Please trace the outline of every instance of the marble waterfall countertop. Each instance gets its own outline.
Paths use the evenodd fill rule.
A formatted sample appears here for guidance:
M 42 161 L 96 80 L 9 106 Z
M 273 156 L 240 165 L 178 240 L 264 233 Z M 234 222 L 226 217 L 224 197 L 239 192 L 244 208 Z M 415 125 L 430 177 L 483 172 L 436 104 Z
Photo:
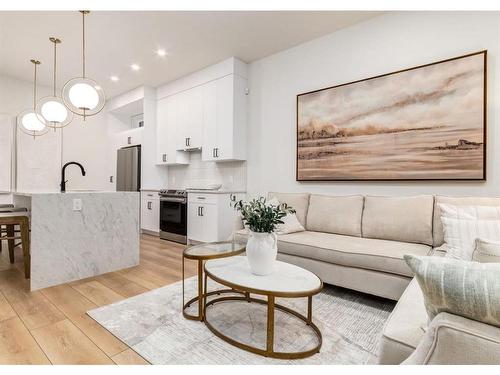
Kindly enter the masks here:
M 134 266 L 139 264 L 139 242 L 140 192 L 70 191 L 66 193 L 56 192 L 12 192 L 14 204 L 29 207 L 31 215 L 31 290 L 35 290 L 90 277 Z

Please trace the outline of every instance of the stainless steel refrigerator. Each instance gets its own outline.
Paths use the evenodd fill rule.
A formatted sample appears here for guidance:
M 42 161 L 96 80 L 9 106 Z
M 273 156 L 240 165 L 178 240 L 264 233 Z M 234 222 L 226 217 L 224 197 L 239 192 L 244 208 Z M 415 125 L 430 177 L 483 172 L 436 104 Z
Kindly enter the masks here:
M 132 147 L 127 147 L 117 150 L 117 159 L 116 182 L 116 191 L 139 191 L 141 184 L 141 146 L 130 146 Z

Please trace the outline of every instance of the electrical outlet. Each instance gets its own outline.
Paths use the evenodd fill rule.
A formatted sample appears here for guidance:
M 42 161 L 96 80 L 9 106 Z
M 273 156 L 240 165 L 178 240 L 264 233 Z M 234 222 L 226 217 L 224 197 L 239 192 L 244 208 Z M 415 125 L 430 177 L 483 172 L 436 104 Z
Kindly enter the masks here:
M 73 199 L 73 211 L 81 211 L 82 209 L 82 200 L 80 199 Z

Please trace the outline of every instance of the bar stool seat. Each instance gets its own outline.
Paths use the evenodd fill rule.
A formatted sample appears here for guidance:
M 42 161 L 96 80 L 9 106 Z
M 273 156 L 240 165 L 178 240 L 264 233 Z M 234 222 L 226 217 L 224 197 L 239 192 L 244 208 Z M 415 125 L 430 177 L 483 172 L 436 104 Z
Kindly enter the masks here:
M 10 208 L 10 211 L 2 209 L 0 211 L 0 242 L 4 240 L 8 240 L 9 255 L 10 263 L 14 263 L 14 251 L 15 247 L 22 245 L 24 261 L 25 278 L 30 278 L 30 250 L 29 227 L 29 219 L 27 215 L 27 209 L 23 208 Z M 16 244 L 15 240 L 22 240 Z M 19 226 L 19 230 L 14 229 Z

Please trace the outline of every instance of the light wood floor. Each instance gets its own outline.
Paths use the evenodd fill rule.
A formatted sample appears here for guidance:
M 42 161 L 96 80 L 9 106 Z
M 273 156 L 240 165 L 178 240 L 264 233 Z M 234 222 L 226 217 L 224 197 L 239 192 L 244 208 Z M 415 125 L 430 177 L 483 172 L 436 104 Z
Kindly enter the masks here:
M 181 279 L 181 263 L 184 246 L 142 234 L 141 243 L 140 265 L 132 268 L 33 292 L 30 292 L 22 271 L 22 249 L 16 249 L 16 261 L 14 265 L 9 264 L 6 243 L 0 256 L 0 364 L 148 364 L 145 360 L 86 315 L 86 311 L 96 307 L 109 304 L 177 281 Z M 186 265 L 186 276 L 196 275 L 196 264 L 189 261 Z

